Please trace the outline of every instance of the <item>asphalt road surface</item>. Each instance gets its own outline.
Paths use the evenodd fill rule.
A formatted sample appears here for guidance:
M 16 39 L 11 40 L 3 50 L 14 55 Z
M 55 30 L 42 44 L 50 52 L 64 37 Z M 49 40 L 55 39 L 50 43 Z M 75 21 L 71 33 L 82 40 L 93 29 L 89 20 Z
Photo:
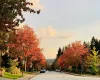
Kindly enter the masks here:
M 93 77 L 81 76 L 77 76 L 63 73 L 57 72 L 48 72 L 44 73 L 41 73 L 30 80 L 100 80 L 100 77 Z

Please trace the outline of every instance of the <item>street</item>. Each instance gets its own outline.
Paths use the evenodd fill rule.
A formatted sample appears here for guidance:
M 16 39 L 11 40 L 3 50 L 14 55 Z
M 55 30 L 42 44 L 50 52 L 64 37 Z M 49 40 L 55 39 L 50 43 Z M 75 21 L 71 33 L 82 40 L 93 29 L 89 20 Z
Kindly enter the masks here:
M 86 77 L 80 76 L 76 76 L 68 74 L 57 72 L 52 72 L 54 71 L 50 72 L 42 73 L 31 79 L 32 80 L 100 80 L 100 78 L 98 77 L 88 77 L 84 76 Z

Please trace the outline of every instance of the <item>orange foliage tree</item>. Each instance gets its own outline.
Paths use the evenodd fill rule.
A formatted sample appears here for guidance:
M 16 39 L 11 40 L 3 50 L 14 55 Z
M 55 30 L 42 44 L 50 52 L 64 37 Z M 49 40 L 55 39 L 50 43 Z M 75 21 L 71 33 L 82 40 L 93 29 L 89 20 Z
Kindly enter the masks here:
M 25 70 L 26 72 L 26 67 L 28 63 L 27 63 L 29 59 L 27 58 L 29 58 L 33 60 L 37 60 L 42 58 L 39 58 L 43 56 L 41 53 L 41 49 L 39 47 L 39 40 L 35 34 L 33 29 L 27 26 L 22 27 L 24 28 L 18 30 L 16 34 L 15 33 L 11 33 L 9 39 L 9 45 L 8 43 L 9 50 L 9 54 L 14 57 L 21 57 L 25 62 Z
M 73 43 L 67 47 L 68 48 L 64 50 L 63 55 L 62 54 L 58 60 L 58 64 L 62 67 L 75 66 L 76 66 L 76 72 L 78 69 L 78 65 L 81 64 L 82 64 L 83 56 L 86 56 L 88 52 L 88 49 L 84 47 L 86 46 L 82 45 L 80 41 L 75 41 L 77 42 Z
M 34 49 L 33 47 L 30 51 L 32 52 L 30 53 L 34 53 L 29 56 L 28 57 L 28 61 L 27 65 L 29 65 L 26 67 L 30 67 L 28 66 L 31 65 L 31 61 L 32 63 L 34 68 L 38 68 L 38 66 L 45 67 L 46 67 L 46 60 L 40 48 Z

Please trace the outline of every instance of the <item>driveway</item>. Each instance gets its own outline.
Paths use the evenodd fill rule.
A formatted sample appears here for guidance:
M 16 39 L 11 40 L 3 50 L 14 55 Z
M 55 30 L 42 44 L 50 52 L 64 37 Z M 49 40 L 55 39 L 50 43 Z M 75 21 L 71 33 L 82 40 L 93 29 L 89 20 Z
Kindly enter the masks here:
M 31 79 L 29 80 L 100 80 L 100 77 L 88 77 L 84 76 L 86 77 L 81 76 L 77 76 L 63 73 L 57 72 L 52 72 L 54 71 L 50 72 L 42 73 L 38 75 Z

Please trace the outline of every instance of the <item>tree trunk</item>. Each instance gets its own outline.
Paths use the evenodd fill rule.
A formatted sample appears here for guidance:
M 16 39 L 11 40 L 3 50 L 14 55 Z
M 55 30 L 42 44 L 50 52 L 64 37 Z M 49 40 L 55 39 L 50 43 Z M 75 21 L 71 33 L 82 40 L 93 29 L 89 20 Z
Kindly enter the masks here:
M 26 60 L 25 62 L 25 73 L 26 71 Z
M 2 53 L 0 51 L 0 67 L 1 69 L 2 59 Z
M 27 58 L 25 58 L 25 73 L 27 69 Z
M 22 71 L 22 78 L 23 76 L 23 69 Z
M 76 63 L 76 72 L 78 72 L 78 65 Z

